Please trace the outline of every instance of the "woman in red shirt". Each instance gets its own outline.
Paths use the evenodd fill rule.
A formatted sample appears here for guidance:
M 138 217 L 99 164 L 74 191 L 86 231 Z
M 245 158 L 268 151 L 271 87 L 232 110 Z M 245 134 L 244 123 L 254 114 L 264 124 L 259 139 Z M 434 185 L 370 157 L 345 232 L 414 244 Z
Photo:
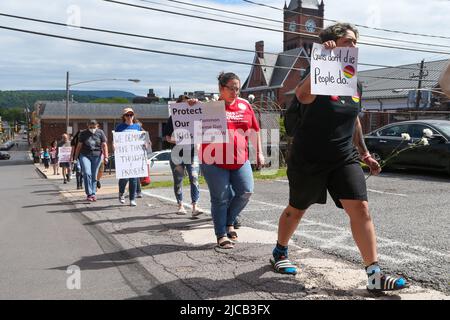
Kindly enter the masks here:
M 252 108 L 248 101 L 238 97 L 240 89 L 240 78 L 233 73 L 221 73 L 218 78 L 219 82 L 220 100 L 224 100 L 226 108 L 228 143 L 211 143 L 203 144 L 200 153 L 201 169 L 210 190 L 211 202 L 211 210 L 218 246 L 225 249 L 232 249 L 237 236 L 233 226 L 236 219 L 247 204 L 253 192 L 253 175 L 249 159 L 248 144 L 249 138 L 256 150 L 258 167 L 264 163 L 264 158 L 261 147 L 260 130 L 259 125 Z

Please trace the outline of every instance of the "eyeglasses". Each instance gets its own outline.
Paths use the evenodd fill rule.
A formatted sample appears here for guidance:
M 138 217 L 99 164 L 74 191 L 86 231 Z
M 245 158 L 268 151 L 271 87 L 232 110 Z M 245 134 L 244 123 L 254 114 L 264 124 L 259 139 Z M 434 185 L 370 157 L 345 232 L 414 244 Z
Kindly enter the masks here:
M 240 88 L 238 87 L 224 86 L 229 90 L 235 92 L 239 92 L 240 90 Z
M 134 116 L 134 114 L 126 114 L 123 116 L 130 117 Z

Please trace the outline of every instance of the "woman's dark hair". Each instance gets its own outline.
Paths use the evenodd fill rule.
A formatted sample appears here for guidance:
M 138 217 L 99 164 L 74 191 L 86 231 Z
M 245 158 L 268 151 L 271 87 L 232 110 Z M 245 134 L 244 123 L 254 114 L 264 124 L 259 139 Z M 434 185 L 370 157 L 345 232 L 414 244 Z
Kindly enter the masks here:
M 180 95 L 176 101 L 178 103 L 180 103 L 190 99 L 189 96 L 185 95 Z
M 322 31 L 319 35 L 320 38 L 322 42 L 323 43 L 330 40 L 334 40 L 335 41 L 345 36 L 348 30 L 349 30 L 355 33 L 356 38 L 358 39 L 359 35 L 359 33 L 355 26 L 351 24 L 347 23 L 336 23 L 322 30 Z
M 219 85 L 221 87 L 225 87 L 230 80 L 237 80 L 240 82 L 241 82 L 239 77 L 235 74 L 230 72 L 227 73 L 221 72 L 218 77 Z

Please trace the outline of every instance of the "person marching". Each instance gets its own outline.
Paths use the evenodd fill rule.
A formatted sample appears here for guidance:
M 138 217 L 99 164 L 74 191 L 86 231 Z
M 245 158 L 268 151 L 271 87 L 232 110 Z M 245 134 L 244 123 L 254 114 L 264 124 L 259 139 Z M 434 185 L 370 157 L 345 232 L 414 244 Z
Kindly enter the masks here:
M 71 180 L 71 163 L 69 162 L 60 162 L 59 165 L 62 169 L 63 183 L 65 184 Z M 71 142 L 70 142 L 68 134 L 67 135 L 66 133 L 62 135 L 61 140 L 58 144 L 58 151 L 59 151 L 59 147 L 71 147 Z M 57 158 L 58 157 L 59 159 L 59 152 Z
M 278 228 L 278 240 L 270 261 L 275 271 L 286 274 L 297 274 L 298 268 L 288 257 L 288 243 L 308 208 L 315 203 L 325 204 L 328 190 L 337 207 L 345 210 L 350 219 L 352 234 L 366 267 L 369 291 L 377 291 L 398 290 L 407 287 L 405 278 L 388 276 L 382 273 L 378 263 L 375 229 L 369 211 L 365 178 L 359 162 L 361 160 L 369 166 L 372 175 L 377 175 L 381 171 L 379 163 L 370 155 L 365 145 L 361 125 L 357 116 L 361 108 L 360 101 L 361 93 L 359 88 L 357 99 L 350 97 L 340 97 L 311 94 L 311 76 L 308 74 L 295 90 L 296 99 L 306 107 L 300 124 L 296 130 L 287 169 L 289 184 L 289 204 L 280 216 Z M 328 27 L 321 32 L 320 37 L 325 48 L 330 49 L 338 47 L 356 47 L 358 32 L 354 26 L 346 23 L 338 23 Z
M 182 189 L 183 185 L 183 180 L 185 171 L 188 173 L 190 184 L 192 207 L 192 218 L 204 213 L 204 211 L 198 207 L 199 195 L 200 195 L 198 178 L 199 172 L 199 164 L 196 152 L 195 144 L 185 146 L 183 145 L 173 149 L 171 154 L 170 165 L 172 171 L 174 184 L 174 192 L 178 205 L 178 209 L 177 214 L 184 215 L 187 213 L 183 204 L 183 193 Z M 171 116 L 169 118 L 163 134 L 167 142 L 175 145 L 176 141 L 173 135 L 174 129 Z M 188 101 L 189 97 L 185 95 L 180 95 L 176 102 L 179 103 Z
M 81 164 L 83 177 L 85 188 L 85 192 L 87 196 L 87 201 L 92 202 L 97 201 L 96 193 L 97 189 L 96 180 L 103 154 L 104 162 L 108 162 L 108 152 L 107 139 L 105 133 L 100 129 L 98 129 L 98 123 L 95 119 L 88 122 L 88 130 L 81 131 L 79 135 L 79 141 L 76 149 L 74 158 L 79 160 Z
M 232 249 L 239 236 L 234 229 L 235 220 L 248 203 L 254 188 L 253 174 L 249 159 L 248 143 L 250 138 L 254 147 L 256 147 L 257 161 L 258 166 L 263 165 L 265 160 L 262 152 L 259 123 L 249 102 L 238 97 L 241 83 L 239 77 L 233 73 L 221 73 L 218 78 L 220 96 L 219 100 L 224 100 L 227 119 L 227 125 L 228 143 L 203 143 L 201 147 L 201 169 L 209 188 L 211 200 L 211 210 L 218 247 L 225 249 Z
M 116 127 L 115 132 L 140 131 L 142 131 L 142 128 L 135 116 L 133 109 L 128 107 L 123 110 L 122 119 L 122 123 Z M 119 179 L 119 202 L 123 204 L 125 203 L 125 199 L 124 195 L 127 182 L 129 185 L 129 194 L 130 206 L 134 207 L 137 206 L 136 200 L 137 190 L 138 178 L 129 178 L 125 179 Z

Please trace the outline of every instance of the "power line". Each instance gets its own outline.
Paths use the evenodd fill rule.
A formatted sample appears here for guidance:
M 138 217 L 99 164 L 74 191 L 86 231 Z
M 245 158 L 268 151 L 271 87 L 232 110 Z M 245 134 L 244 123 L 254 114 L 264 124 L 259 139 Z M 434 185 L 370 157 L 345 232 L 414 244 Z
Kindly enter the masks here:
M 203 43 L 185 41 L 151 36 L 117 31 L 112 30 L 102 29 L 85 26 L 73 25 L 65 23 L 20 16 L 15 15 L 7 14 L 0 12 L 0 16 L 4 16 L 10 18 L 20 19 L 22 20 L 54 25 L 65 27 L 71 27 L 84 30 L 127 36 L 140 38 L 161 41 L 177 43 L 211 48 L 218 49 L 230 50 L 234 51 L 252 53 L 258 53 L 281 56 L 297 58 L 308 59 L 307 57 L 297 55 L 281 53 L 279 54 L 270 52 L 258 51 L 233 47 L 222 46 Z M 361 63 L 360 61 L 359 65 L 376 67 L 393 68 L 400 69 L 413 70 L 417 71 L 420 68 L 413 68 L 398 66 L 389 66 L 377 64 Z M 432 71 L 441 72 L 441 70 L 427 70 Z
M 126 49 L 130 50 L 175 56 L 189 58 L 204 60 L 227 63 L 244 65 L 249 66 L 254 66 L 267 67 L 275 69 L 281 69 L 299 71 L 303 71 L 303 69 L 286 67 L 280 66 L 271 66 L 263 64 L 250 63 L 246 62 L 214 58 L 185 54 L 164 51 L 128 46 L 122 45 L 103 42 L 83 39 L 64 36 L 57 35 L 53 34 L 34 31 L 24 29 L 14 28 L 0 25 L 0 29 L 4 29 L 19 32 L 42 36 L 73 41 L 118 48 Z M 414 79 L 392 78 L 387 77 L 383 79 L 390 79 L 412 81 L 419 81 Z M 382 77 L 366 76 L 362 76 L 368 78 L 380 78 Z M 437 82 L 432 80 L 421 80 L 428 82 Z
M 220 23 L 229 24 L 236 26 L 240 26 L 270 31 L 279 32 L 284 32 L 292 34 L 318 38 L 318 36 L 299 32 L 295 32 L 264 27 L 232 22 L 219 20 L 205 17 L 201 17 L 177 12 L 149 7 L 112 0 L 101 0 L 103 1 L 121 5 L 154 11 L 160 12 L 187 17 L 204 20 L 212 21 Z M 360 41 L 359 44 L 380 47 L 395 49 L 411 51 L 433 53 L 450 55 L 450 52 L 430 50 L 423 49 L 419 48 L 403 47 L 399 47 L 390 45 L 378 44 Z
M 254 18 L 273 22 L 282 23 L 284 27 L 285 22 L 281 20 L 277 20 L 265 17 L 256 16 L 229 10 L 224 10 L 216 8 L 209 6 L 200 5 L 177 0 L 165 0 L 169 2 L 174 2 L 188 6 L 210 10 L 214 11 L 223 12 L 230 14 Z M 430 46 L 437 46 L 450 48 L 450 46 L 440 44 L 426 43 L 414 41 L 400 39 L 396 39 L 376 36 L 360 34 L 360 36 L 365 37 L 383 40 L 400 42 L 405 43 L 421 45 Z M 141 2 L 152 3 L 154 4 L 155 2 L 147 0 L 140 0 Z M 301 27 L 306 25 L 294 22 L 296 26 L 300 26 Z M 227 18 L 231 17 L 224 16 L 219 14 L 215 16 Z M 172 7 L 180 9 L 186 10 L 188 9 L 173 6 Z M 323 28 L 317 27 L 318 30 L 323 30 Z M 239 19 L 245 21 L 249 20 Z
M 403 31 L 394 30 L 381 28 L 371 27 L 363 25 L 357 24 L 353 24 L 356 26 L 368 29 L 371 29 L 381 31 L 394 33 L 398 33 L 410 35 L 435 38 L 450 39 L 450 37 L 444 36 L 440 36 L 425 34 L 414 33 Z M 249 0 L 241 0 L 243 1 L 254 5 L 261 6 L 281 11 L 293 13 L 297 15 L 302 15 L 308 17 L 312 17 L 320 19 L 327 21 L 335 22 L 339 22 L 341 21 L 331 19 L 327 19 L 322 17 L 306 14 L 300 13 L 296 11 L 289 10 L 283 9 L 268 5 Z

